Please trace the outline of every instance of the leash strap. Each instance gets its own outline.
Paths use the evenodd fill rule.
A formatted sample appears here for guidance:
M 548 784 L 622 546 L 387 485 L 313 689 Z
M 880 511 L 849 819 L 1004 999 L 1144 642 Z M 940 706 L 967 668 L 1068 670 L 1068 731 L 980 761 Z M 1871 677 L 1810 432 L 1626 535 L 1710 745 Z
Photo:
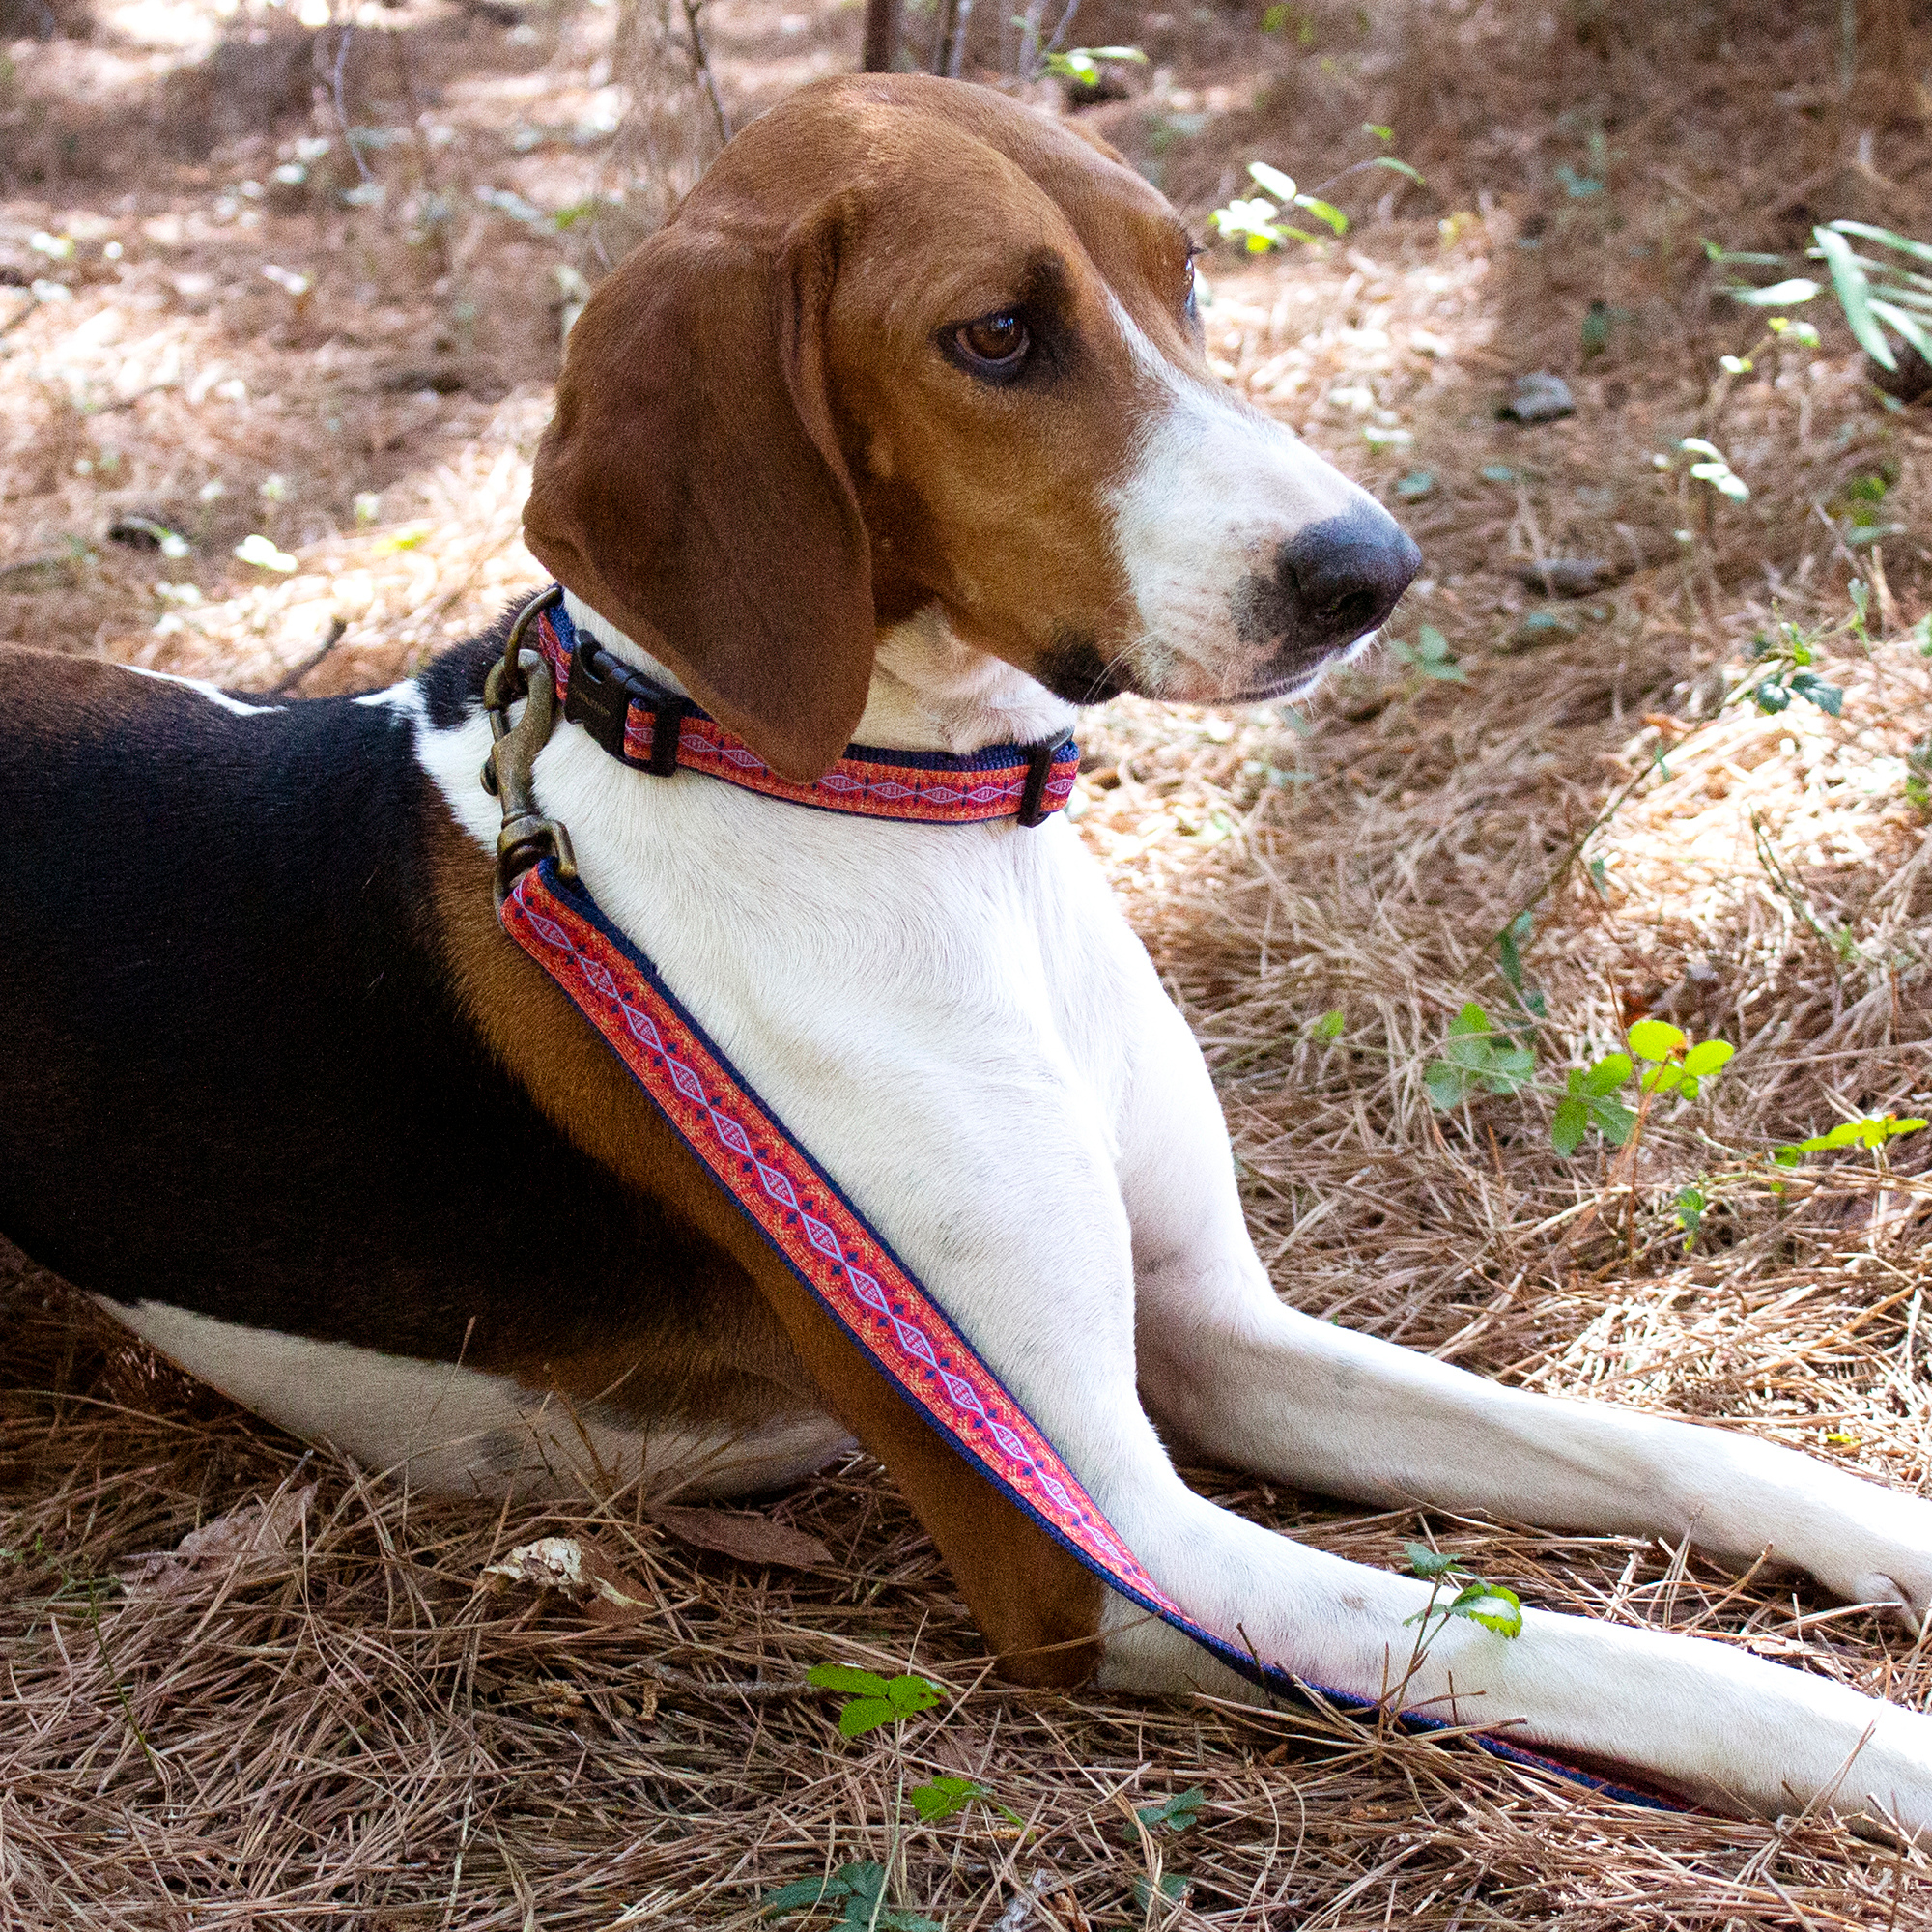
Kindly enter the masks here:
M 928 823 L 976 823 L 1014 818 L 1023 826 L 1036 826 L 1065 804 L 1074 786 L 1080 757 L 1074 740 L 991 747 L 966 756 L 853 745 L 825 775 L 805 784 L 783 779 L 745 743 L 689 699 L 657 685 L 577 630 L 559 598 L 535 616 L 534 640 L 551 668 L 566 720 L 581 723 L 602 748 L 627 765 L 663 777 L 689 768 L 746 789 L 816 809 L 880 819 Z
M 618 1057 L 667 1122 L 759 1230 L 797 1278 L 896 1389 L 979 1472 L 1111 1588 L 1180 1631 L 1248 1680 L 1293 1696 L 1311 1691 L 1346 1710 L 1370 1709 L 1369 1700 L 1309 1685 L 1256 1656 L 1246 1644 L 1194 1622 L 1159 1588 L 1043 1435 L 881 1236 L 768 1108 L 666 983 L 654 963 L 607 920 L 582 883 L 548 858 L 519 876 L 498 906 L 506 931 L 555 981 Z M 1659 1808 L 1680 1808 L 1669 1801 L 1595 1776 L 1478 1732 L 1475 1741 L 1498 1757 L 1550 1771 L 1621 1800 Z M 1444 1720 L 1405 1713 L 1404 1722 L 1416 1729 L 1447 1729 Z

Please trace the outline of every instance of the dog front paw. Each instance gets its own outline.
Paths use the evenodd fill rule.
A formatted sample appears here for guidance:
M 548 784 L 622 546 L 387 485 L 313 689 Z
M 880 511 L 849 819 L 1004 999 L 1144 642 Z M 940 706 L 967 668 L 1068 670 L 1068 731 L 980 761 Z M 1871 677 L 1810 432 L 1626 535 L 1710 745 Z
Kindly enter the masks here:
M 1846 1602 L 1887 1605 L 1918 1634 L 1932 1615 L 1932 1502 L 1839 1471 L 1791 1451 L 1740 1439 L 1719 1483 L 1711 1484 L 1692 1506 L 1691 1539 L 1744 1568 L 1766 1556 L 1773 1564 L 1804 1570 L 1825 1589 Z

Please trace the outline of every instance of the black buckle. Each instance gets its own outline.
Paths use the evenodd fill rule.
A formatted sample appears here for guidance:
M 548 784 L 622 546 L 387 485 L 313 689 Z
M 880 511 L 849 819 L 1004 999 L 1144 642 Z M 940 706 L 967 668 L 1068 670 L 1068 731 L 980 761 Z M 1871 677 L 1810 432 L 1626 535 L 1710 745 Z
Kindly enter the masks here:
M 1043 741 L 1024 748 L 1027 764 L 1027 776 L 1018 810 L 1018 824 L 1027 828 L 1037 827 L 1052 814 L 1045 804 L 1045 792 L 1060 747 L 1060 741 Z
M 564 718 L 580 724 L 606 752 L 621 759 L 624 755 L 626 728 L 632 695 L 614 660 L 607 666 L 608 674 L 600 675 L 596 660 L 600 654 L 594 639 L 581 633 L 573 650 L 565 693 Z
M 565 695 L 564 718 L 582 724 L 595 742 L 612 755 L 627 763 L 626 733 L 632 704 L 648 707 L 652 720 L 651 753 L 640 768 L 659 776 L 670 776 L 677 770 L 682 719 L 696 708 L 684 697 L 663 690 L 629 671 L 586 636 L 580 635 L 572 658 Z

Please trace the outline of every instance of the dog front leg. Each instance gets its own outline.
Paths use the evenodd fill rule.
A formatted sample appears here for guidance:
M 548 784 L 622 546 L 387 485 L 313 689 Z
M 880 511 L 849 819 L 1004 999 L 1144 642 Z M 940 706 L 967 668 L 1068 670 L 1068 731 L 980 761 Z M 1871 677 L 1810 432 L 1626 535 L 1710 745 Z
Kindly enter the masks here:
M 1802 1455 L 1718 1428 L 1514 1390 L 1401 1348 L 1295 1312 L 1281 1304 L 1248 1239 L 1212 1086 L 1182 1023 L 1163 1002 L 1164 1018 L 1150 1016 L 1147 1075 L 1138 1076 L 1123 1138 L 1123 1183 L 1133 1227 L 1142 1388 L 1162 1429 L 1198 1455 L 1305 1489 L 1378 1504 L 1430 1504 L 1552 1527 L 1686 1539 L 1738 1568 L 1765 1557 L 1804 1570 L 1845 1601 L 1894 1605 L 1917 1629 L 1932 1607 L 1932 1503 L 1857 1479 Z

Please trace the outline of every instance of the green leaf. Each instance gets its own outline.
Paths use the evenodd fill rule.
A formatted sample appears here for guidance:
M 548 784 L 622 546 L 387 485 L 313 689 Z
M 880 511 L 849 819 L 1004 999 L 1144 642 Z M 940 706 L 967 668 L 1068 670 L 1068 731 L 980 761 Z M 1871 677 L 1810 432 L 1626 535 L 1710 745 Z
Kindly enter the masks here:
M 1192 1787 L 1156 1804 L 1136 1807 L 1136 1815 L 1142 1824 L 1151 1829 L 1163 1828 L 1177 1832 L 1185 1831 L 1199 1820 L 1205 1804 L 1205 1789 Z
M 1932 245 L 1911 240 L 1890 230 L 1849 219 L 1838 219 L 1826 224 L 1831 230 L 1874 242 L 1932 264 Z
M 1453 1555 L 1440 1552 L 1415 1542 L 1405 1542 L 1403 1548 L 1405 1560 L 1412 1574 L 1426 1579 L 1445 1575 L 1456 1567 L 1458 1559 Z
M 1500 936 L 1498 943 L 1500 972 L 1508 983 L 1520 993 L 1523 983 L 1519 944 L 1513 929 L 1506 929 Z
M 1926 360 L 1932 361 L 1932 337 L 1921 323 L 1892 301 L 1884 299 L 1875 294 L 1870 300 L 1871 312 L 1893 328 Z
M 1163 1901 L 1178 1903 L 1185 1900 L 1192 1882 L 1182 1874 L 1164 1872 L 1159 1882 L 1158 1894 Z M 1136 1874 L 1132 1884 L 1132 1893 L 1136 1909 L 1145 1915 L 1155 1896 L 1155 1891 L 1146 1875 Z
M 889 1695 L 887 1680 L 872 1672 L 835 1662 L 822 1662 L 811 1667 L 807 1674 L 807 1682 L 816 1688 L 883 1698 Z
M 1475 1581 L 1467 1586 L 1447 1608 L 1447 1614 L 1474 1622 L 1494 1633 L 1508 1638 L 1520 1636 L 1522 1627 L 1522 1613 L 1519 1596 L 1507 1586 Z
M 896 1720 L 903 1715 L 886 1698 L 861 1697 L 848 1701 L 840 1711 L 838 1727 L 841 1735 L 852 1738 Z
M 1735 1049 L 1727 1042 L 1720 1040 L 1707 1040 L 1691 1045 L 1686 1053 L 1683 1064 L 1685 1073 L 1699 1078 L 1707 1078 L 1720 1070 L 1734 1055 Z
M 1652 1019 L 1643 1019 L 1633 1024 L 1628 1031 L 1628 1042 L 1633 1053 L 1645 1060 L 1661 1062 L 1686 1045 L 1687 1037 L 1681 1030 L 1667 1023 Z
M 1668 1094 L 1677 1092 L 1682 1087 L 1685 1077 L 1682 1066 L 1666 1062 L 1646 1069 L 1639 1083 L 1640 1093 Z
M 1436 486 L 1436 478 L 1433 470 L 1419 469 L 1407 473 L 1398 479 L 1395 488 L 1398 497 L 1406 501 L 1418 500 L 1431 495 Z
M 1460 1105 L 1466 1096 L 1467 1085 L 1463 1071 L 1445 1061 L 1431 1063 L 1425 1072 L 1424 1083 L 1433 1105 L 1439 1111 L 1447 1112 Z
M 1804 697 L 1833 717 L 1841 716 L 1843 693 L 1841 689 L 1828 682 L 1817 673 L 1809 670 L 1799 670 L 1790 675 L 1789 686 L 1794 694 Z
M 1698 1232 L 1708 1201 L 1698 1187 L 1687 1185 L 1678 1192 L 1674 1202 L 1676 1223 L 1685 1230 L 1688 1236 L 1693 1236 Z
M 1392 127 L 1380 124 L 1362 124 L 1362 131 L 1370 134 L 1385 144 L 1393 141 L 1394 133 Z
M 1752 692 L 1753 700 L 1760 712 L 1775 715 L 1787 709 L 1791 701 L 1791 693 L 1776 678 L 1770 678 L 1760 683 Z
M 1833 289 L 1853 334 L 1872 360 L 1888 371 L 1895 373 L 1898 363 L 1869 307 L 1869 283 L 1851 247 L 1842 235 L 1826 227 L 1814 227 L 1813 236 L 1829 270 Z
M 1392 156 L 1377 156 L 1367 165 L 1387 169 L 1398 173 L 1419 185 L 1426 185 L 1422 174 L 1413 166 Z
M 1315 1037 L 1330 1040 L 1338 1038 L 1342 1036 L 1346 1024 L 1344 1009 L 1337 1008 L 1326 1012 L 1314 1025 L 1311 1031 Z
M 1797 306 L 1813 298 L 1820 291 L 1820 285 L 1808 278 L 1796 277 L 1763 288 L 1734 288 L 1730 292 L 1734 299 L 1744 305 L 1755 307 L 1781 307 Z
M 1627 1082 L 1633 1070 L 1633 1064 L 1629 1055 L 1613 1053 L 1597 1061 L 1582 1076 L 1581 1093 L 1595 1097 L 1613 1094 Z
M 836 1878 L 813 1878 L 790 1883 L 767 1892 L 761 1901 L 762 1916 L 772 1918 L 819 1904 L 821 1900 L 845 1897 L 848 1888 Z
M 943 1687 L 918 1674 L 902 1674 L 892 1679 L 888 1686 L 888 1695 L 896 1716 L 910 1716 L 931 1707 L 940 1702 L 946 1693 Z
M 912 1787 L 908 1793 L 920 1817 L 925 1823 L 935 1823 L 963 1811 L 973 1801 L 985 1799 L 990 1795 L 972 1779 L 944 1774 L 927 1783 Z
M 1701 238 L 1701 245 L 1709 262 L 1719 265 L 1777 267 L 1784 265 L 1784 257 L 1776 254 L 1726 251 L 1719 244 L 1706 238 Z
M 1582 1099 L 1571 1095 L 1559 1102 L 1551 1121 L 1551 1142 L 1556 1153 L 1567 1158 L 1575 1153 L 1584 1138 L 1589 1122 L 1589 1113 Z
M 1637 1118 L 1634 1112 L 1615 1099 L 1605 1097 L 1590 1099 L 1587 1104 L 1592 1122 L 1609 1145 L 1620 1148 L 1626 1143 Z
M 1314 196 L 1296 193 L 1293 197 L 1294 205 L 1303 209 L 1330 227 L 1337 236 L 1346 235 L 1350 224 L 1348 216 L 1332 205 Z

